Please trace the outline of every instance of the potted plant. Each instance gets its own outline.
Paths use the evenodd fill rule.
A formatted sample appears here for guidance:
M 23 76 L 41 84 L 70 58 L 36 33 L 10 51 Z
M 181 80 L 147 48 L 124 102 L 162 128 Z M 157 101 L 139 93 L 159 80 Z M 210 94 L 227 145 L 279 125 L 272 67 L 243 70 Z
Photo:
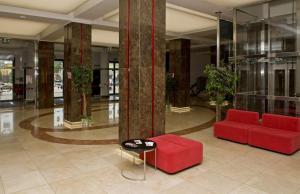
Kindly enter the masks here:
M 210 101 L 214 103 L 216 107 L 216 119 L 217 121 L 221 120 L 222 106 L 226 105 L 226 98 L 229 98 L 233 96 L 235 92 L 235 84 L 237 80 L 237 78 L 233 70 L 229 67 L 225 65 L 222 66 L 218 68 L 215 65 L 211 64 L 207 64 L 205 68 L 204 72 L 207 76 L 207 78 L 206 89 L 210 98 Z
M 91 93 L 92 73 L 92 67 L 89 65 L 74 65 L 76 66 L 72 67 L 72 78 L 75 88 L 80 95 L 81 95 L 82 99 L 83 110 L 82 111 L 82 122 L 83 126 L 89 126 L 89 119 L 87 111 L 87 96 Z

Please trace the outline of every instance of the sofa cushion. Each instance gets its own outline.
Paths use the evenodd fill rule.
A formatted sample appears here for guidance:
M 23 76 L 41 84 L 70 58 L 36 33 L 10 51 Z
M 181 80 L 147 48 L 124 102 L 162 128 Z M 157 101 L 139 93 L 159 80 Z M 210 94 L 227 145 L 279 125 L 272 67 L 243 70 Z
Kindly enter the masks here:
M 226 119 L 227 121 L 238 122 L 238 123 L 253 124 L 258 125 L 259 123 L 259 114 L 257 112 L 247 111 L 233 109 L 229 109 L 227 112 Z
M 172 135 L 163 135 L 155 137 L 149 139 L 157 143 L 157 158 L 156 165 L 157 163 L 157 168 L 162 170 L 168 173 L 175 173 L 182 170 L 187 168 L 201 163 L 203 158 L 203 146 L 201 143 L 178 136 Z M 154 166 L 155 162 L 155 156 L 154 152 L 149 152 L 146 156 L 147 163 Z M 143 159 L 143 155 L 141 153 L 140 157 Z
M 257 127 L 250 130 L 249 129 L 248 141 L 249 145 L 250 145 L 270 150 L 286 154 L 291 154 L 298 150 L 300 145 L 299 146 L 300 136 L 300 132 L 297 132 L 284 130 L 273 128 L 261 127 Z
M 265 127 L 279 129 L 291 131 L 300 131 L 300 122 L 299 118 L 295 117 L 279 115 L 271 114 L 264 113 L 262 117 L 262 126 Z
M 214 124 L 214 136 L 217 137 L 233 141 L 245 144 L 249 143 L 248 142 L 248 130 L 254 127 L 259 126 L 257 125 L 252 125 L 248 124 L 240 123 L 229 121 L 222 121 Z

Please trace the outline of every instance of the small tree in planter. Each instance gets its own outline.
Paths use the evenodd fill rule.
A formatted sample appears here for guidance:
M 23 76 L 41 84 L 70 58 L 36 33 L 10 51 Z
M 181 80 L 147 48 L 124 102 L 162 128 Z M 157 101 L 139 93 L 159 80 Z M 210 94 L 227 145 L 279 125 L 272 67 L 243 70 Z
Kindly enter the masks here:
M 82 117 L 87 123 L 88 125 L 89 118 L 88 120 L 87 105 L 87 96 L 92 93 L 91 92 L 92 74 L 92 67 L 88 65 L 74 65 L 76 66 L 72 67 L 72 79 L 76 89 L 80 94 L 82 96 L 83 104 Z
M 210 101 L 211 101 L 215 102 L 216 106 L 216 119 L 217 121 L 221 120 L 221 108 L 224 104 L 225 101 L 227 97 L 233 96 L 235 91 L 235 84 L 237 80 L 237 78 L 234 72 L 229 67 L 225 66 L 224 66 L 217 68 L 212 64 L 208 64 L 205 68 L 204 72 L 207 76 L 207 80 L 206 89 L 210 97 Z

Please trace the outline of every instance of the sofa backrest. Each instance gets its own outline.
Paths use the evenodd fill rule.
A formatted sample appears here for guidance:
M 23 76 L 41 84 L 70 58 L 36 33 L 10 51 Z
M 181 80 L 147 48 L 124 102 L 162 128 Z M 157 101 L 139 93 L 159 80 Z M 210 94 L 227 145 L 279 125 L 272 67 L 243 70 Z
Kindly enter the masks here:
M 228 121 L 232 121 L 242 123 L 249 124 L 253 124 L 258 125 L 259 123 L 259 114 L 257 112 L 247 111 L 233 109 L 229 109 L 227 112 L 226 119 Z
M 264 113 L 262 117 L 262 126 L 266 127 L 279 129 L 293 131 L 300 131 L 300 122 L 299 118 L 295 117 L 281 115 L 277 115 L 273 114 Z

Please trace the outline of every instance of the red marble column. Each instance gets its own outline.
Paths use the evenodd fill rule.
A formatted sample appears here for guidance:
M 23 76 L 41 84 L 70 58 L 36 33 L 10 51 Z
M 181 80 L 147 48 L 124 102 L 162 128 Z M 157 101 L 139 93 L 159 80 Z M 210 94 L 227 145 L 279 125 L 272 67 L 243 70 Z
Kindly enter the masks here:
M 38 102 L 37 104 L 38 108 L 50 108 L 54 106 L 53 97 L 54 99 L 54 43 L 48 42 L 40 41 L 38 45 L 38 64 L 39 68 L 38 73 L 39 71 L 38 82 Z
M 120 14 L 120 46 L 119 60 L 120 62 L 120 107 L 119 130 L 119 138 L 121 142 L 127 139 L 138 138 L 145 138 L 164 134 L 165 130 L 165 50 L 166 6 L 166 0 L 119 0 Z
M 170 72 L 173 73 L 177 82 L 177 88 L 175 92 L 175 96 L 172 99 L 172 105 L 176 107 L 188 107 L 189 105 L 190 91 L 190 40 L 184 39 L 175 39 L 177 40 L 173 40 L 169 41 L 170 63 Z
M 76 23 L 70 23 L 65 26 L 64 55 L 64 120 L 71 122 L 77 122 L 81 120 L 82 106 L 82 98 L 80 94 L 76 90 L 72 81 L 71 72 L 72 67 L 76 65 L 92 65 L 91 40 L 91 25 Z M 88 97 L 88 114 L 91 114 L 90 97 Z

